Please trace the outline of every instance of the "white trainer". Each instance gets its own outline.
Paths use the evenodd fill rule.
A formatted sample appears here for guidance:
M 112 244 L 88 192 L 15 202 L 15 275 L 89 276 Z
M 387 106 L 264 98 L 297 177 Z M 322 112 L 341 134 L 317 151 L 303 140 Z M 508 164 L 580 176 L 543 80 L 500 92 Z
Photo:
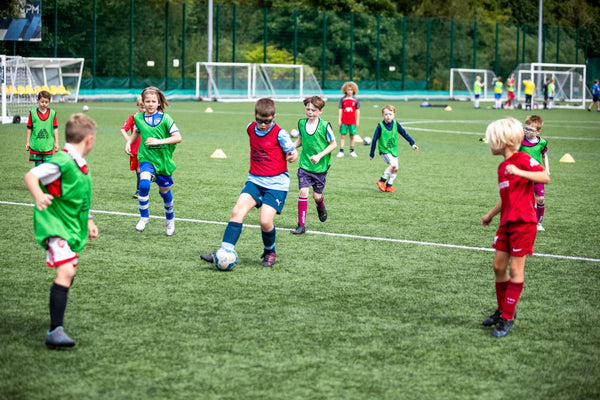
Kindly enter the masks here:
M 166 220 L 166 234 L 167 236 L 171 236 L 174 234 L 175 230 L 175 223 L 174 219 L 170 219 L 172 220 Z
M 147 218 L 141 217 L 135 228 L 137 232 L 143 232 L 149 222 L 149 218 Z
M 351 157 L 356 158 L 357 158 L 357 154 L 353 151 L 351 151 L 350 154 Z
M 545 229 L 540 222 L 539 224 L 538 222 L 537 227 L 537 231 L 545 231 Z
M 338 152 L 337 157 L 338 158 L 342 158 L 344 157 L 344 153 L 342 152 Z

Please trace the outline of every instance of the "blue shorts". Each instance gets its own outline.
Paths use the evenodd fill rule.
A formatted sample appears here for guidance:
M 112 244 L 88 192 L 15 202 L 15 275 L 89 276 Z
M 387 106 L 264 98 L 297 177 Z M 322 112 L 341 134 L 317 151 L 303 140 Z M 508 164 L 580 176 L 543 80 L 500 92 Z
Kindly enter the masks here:
M 497 98 L 497 100 L 501 99 L 502 95 L 501 93 L 495 93 L 494 96 L 496 100 Z
M 139 167 L 140 167 L 140 174 L 144 172 L 149 172 L 152 176 L 152 180 L 161 188 L 166 188 L 171 187 L 174 183 L 171 175 L 156 175 L 154 166 L 148 162 L 142 162 Z
M 269 189 L 259 186 L 252 182 L 247 181 L 241 193 L 246 193 L 252 196 L 256 203 L 256 208 L 260 208 L 264 204 L 268 205 L 276 210 L 277 214 L 281 214 L 288 192 L 279 190 Z

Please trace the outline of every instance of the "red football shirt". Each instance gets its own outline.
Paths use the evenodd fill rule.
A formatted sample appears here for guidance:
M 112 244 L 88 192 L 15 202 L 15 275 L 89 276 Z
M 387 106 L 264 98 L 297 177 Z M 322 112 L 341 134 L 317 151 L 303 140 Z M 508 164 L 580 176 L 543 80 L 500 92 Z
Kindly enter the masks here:
M 534 183 L 529 180 L 519 176 L 506 174 L 506 168 L 509 164 L 513 164 L 520 169 L 528 171 L 544 171 L 544 168 L 534 159 L 528 154 L 521 152 L 516 152 L 509 158 L 501 163 L 498 168 L 498 185 L 502 202 L 501 207 L 500 227 L 510 222 L 525 222 L 537 223 L 537 218 L 535 210 Z
M 360 108 L 360 103 L 354 98 L 343 97 L 340 101 L 339 105 L 339 109 L 342 109 L 341 122 L 342 124 L 351 125 L 356 125 L 356 110 Z

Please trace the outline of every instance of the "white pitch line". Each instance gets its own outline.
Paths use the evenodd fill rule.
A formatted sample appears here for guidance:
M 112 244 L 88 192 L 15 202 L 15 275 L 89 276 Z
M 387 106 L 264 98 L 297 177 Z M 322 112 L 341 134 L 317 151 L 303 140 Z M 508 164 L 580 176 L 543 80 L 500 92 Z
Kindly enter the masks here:
M 494 252 L 494 248 L 484 248 L 469 246 L 441 243 L 389 238 L 358 235 L 307 230 L 306 233 L 310 234 L 355 239 L 374 241 L 378 241 L 394 243 L 411 244 L 423 246 L 440 247 L 467 250 Z M 600 262 L 600 259 L 594 258 L 570 256 L 542 253 L 534 253 L 533 256 L 561 259 L 592 262 Z M 176 221 L 226 226 L 227 222 L 212 221 L 189 218 L 175 218 Z M 91 213 L 134 217 L 139 217 L 139 213 L 128 213 L 115 211 L 97 210 L 90 210 Z M 0 201 L 0 204 L 33 207 L 34 204 L 3 201 Z M 244 227 L 249 228 L 259 229 L 260 225 L 243 224 Z M 150 215 L 150 218 L 163 220 L 164 216 L 156 216 Z M 279 227 L 278 230 L 291 231 L 292 229 Z

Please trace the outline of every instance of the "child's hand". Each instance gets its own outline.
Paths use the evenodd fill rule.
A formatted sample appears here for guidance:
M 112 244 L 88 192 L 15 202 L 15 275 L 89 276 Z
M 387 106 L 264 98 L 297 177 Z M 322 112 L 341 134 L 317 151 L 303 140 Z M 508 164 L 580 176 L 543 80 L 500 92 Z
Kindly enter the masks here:
M 157 145 L 161 144 L 159 139 L 153 137 L 149 137 L 144 143 L 146 145 Z
M 506 175 L 507 174 L 510 175 L 517 174 L 520 170 L 519 168 L 512 164 L 508 164 L 505 170 Z
M 286 161 L 292 163 L 290 162 L 294 162 L 297 158 L 298 154 L 296 150 L 294 149 L 286 154 Z
M 491 222 L 493 218 L 494 217 L 491 217 L 487 214 L 483 216 L 481 220 L 481 224 L 484 226 L 488 226 Z
M 313 164 L 317 164 L 320 160 L 323 157 L 321 157 L 317 154 L 312 156 L 311 157 L 310 159 Z
M 99 234 L 98 229 L 96 225 L 92 219 L 88 220 L 88 236 L 90 240 L 95 240 L 98 236 Z
M 53 197 L 53 196 L 47 193 L 42 193 L 35 199 L 36 201 L 36 206 L 39 211 L 43 211 L 44 210 L 52 203 Z
M 133 155 L 131 151 L 131 146 L 129 142 L 127 142 L 125 148 L 126 155 L 127 154 L 131 156 Z
M 25 150 L 28 151 L 30 150 L 30 148 L 29 144 L 26 144 L 25 146 Z
M 412 149 L 416 151 L 420 150 L 419 149 L 419 148 L 416 144 L 412 146 Z
M 57 143 L 54 147 L 54 151 L 55 153 L 59 151 L 59 147 Z

